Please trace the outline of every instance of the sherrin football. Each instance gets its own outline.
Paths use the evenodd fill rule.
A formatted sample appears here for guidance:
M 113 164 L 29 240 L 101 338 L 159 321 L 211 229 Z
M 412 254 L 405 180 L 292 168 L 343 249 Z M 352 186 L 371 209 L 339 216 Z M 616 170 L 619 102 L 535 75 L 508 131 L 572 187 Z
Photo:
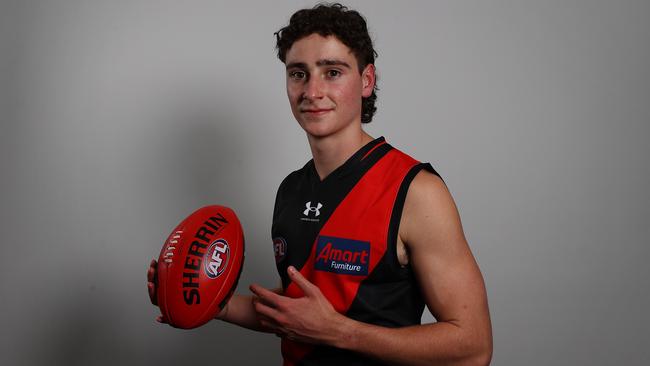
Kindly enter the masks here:
M 181 222 L 171 233 L 162 248 L 159 258 L 157 270 L 158 282 L 157 298 L 160 309 L 170 325 L 178 328 L 187 329 L 199 327 L 214 318 L 223 308 L 236 288 L 243 265 L 244 257 L 244 239 L 242 227 L 234 211 L 226 206 L 212 205 L 198 209 Z

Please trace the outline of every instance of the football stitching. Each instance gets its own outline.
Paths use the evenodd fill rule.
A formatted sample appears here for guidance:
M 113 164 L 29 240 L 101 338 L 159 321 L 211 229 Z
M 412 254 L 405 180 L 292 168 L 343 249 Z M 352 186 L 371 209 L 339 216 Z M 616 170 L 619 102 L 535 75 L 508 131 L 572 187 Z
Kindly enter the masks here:
M 174 235 L 170 238 L 167 248 L 166 246 L 164 257 L 165 257 L 164 261 L 167 263 L 171 263 L 173 260 L 174 251 L 176 248 L 174 245 L 178 243 L 178 239 L 180 239 L 183 232 L 184 231 L 180 230 L 174 233 Z

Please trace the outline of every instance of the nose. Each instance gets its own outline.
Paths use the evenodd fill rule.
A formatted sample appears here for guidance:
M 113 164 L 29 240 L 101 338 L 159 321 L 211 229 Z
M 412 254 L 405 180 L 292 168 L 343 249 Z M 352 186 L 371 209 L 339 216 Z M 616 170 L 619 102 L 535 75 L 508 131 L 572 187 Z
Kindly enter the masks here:
M 305 82 L 304 87 L 303 98 L 309 100 L 314 100 L 322 98 L 324 95 L 323 86 L 324 88 L 323 81 L 318 77 L 311 77 Z

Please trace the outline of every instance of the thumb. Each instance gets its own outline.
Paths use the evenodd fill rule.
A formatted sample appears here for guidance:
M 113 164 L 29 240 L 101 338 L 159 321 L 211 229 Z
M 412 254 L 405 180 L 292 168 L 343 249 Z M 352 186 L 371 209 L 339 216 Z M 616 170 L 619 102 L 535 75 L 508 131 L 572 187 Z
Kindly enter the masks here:
M 308 280 L 293 266 L 289 266 L 287 270 L 288 274 L 292 281 L 296 283 L 301 290 L 306 294 L 304 295 L 310 296 L 316 294 L 318 288 Z

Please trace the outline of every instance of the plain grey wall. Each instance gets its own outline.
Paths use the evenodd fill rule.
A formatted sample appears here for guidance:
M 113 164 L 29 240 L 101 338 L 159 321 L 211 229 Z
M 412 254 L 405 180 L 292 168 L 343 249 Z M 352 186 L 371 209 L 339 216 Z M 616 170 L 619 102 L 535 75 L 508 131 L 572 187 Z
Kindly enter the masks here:
M 285 96 L 283 66 L 275 57 L 273 32 L 286 23 L 292 11 L 315 4 L 309 1 L 239 2 L 197 1 L 13 1 L 0 4 L 0 140 L 2 253 L 0 257 L 0 365 L 91 365 L 138 364 L 172 365 L 193 362 L 233 365 L 280 364 L 279 341 L 275 336 L 259 334 L 216 321 L 193 331 L 182 331 L 155 323 L 156 310 L 146 296 L 145 269 L 177 222 L 195 208 L 212 202 L 235 207 L 244 225 L 248 242 L 246 264 L 238 290 L 245 292 L 252 281 L 271 287 L 278 283 L 269 235 L 275 189 L 284 176 L 310 158 L 306 140 L 292 116 Z M 445 179 L 459 207 L 466 234 L 486 280 L 494 330 L 494 365 L 643 365 L 650 357 L 648 344 L 650 200 L 650 126 L 650 3 L 646 1 L 494 1 L 348 1 L 366 16 L 379 53 L 379 112 L 368 130 L 421 160 L 431 161 Z

